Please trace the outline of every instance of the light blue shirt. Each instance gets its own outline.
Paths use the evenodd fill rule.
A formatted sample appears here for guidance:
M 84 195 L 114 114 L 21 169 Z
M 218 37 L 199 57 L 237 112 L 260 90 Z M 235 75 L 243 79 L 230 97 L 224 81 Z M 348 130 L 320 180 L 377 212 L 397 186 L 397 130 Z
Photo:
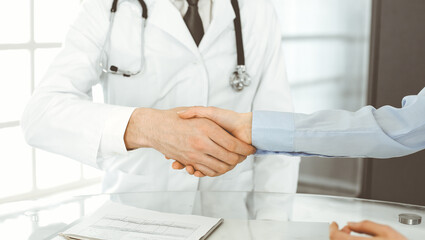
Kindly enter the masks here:
M 284 154 L 300 156 L 358 157 L 387 158 L 403 156 L 425 149 L 425 87 L 418 95 L 405 97 L 402 102 L 402 108 L 397 108 L 386 106 L 376 109 L 370 106 L 363 107 L 358 112 L 352 112 L 341 110 L 327 110 L 309 114 L 289 113 L 258 111 L 253 113 L 253 124 L 252 133 L 253 145 L 259 149 L 256 154 Z

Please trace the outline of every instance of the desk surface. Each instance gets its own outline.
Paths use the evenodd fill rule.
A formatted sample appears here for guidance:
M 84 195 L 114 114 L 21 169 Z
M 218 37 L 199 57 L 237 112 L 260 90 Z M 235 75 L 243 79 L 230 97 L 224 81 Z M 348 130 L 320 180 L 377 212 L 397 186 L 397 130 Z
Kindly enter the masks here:
M 34 240 L 49 239 L 57 233 L 66 229 L 68 225 L 94 212 L 105 202 L 110 200 L 124 204 L 157 211 L 185 214 L 191 214 L 237 220 L 271 220 L 283 222 L 315 222 L 328 223 L 335 221 L 341 225 L 345 224 L 349 221 L 360 221 L 366 219 L 389 225 L 401 232 L 409 239 L 424 239 L 425 233 L 425 223 L 415 226 L 401 225 L 398 221 L 398 215 L 402 213 L 412 213 L 425 217 L 425 207 L 385 202 L 358 199 L 315 195 L 292 194 L 259 193 L 243 192 L 157 192 L 153 193 L 136 193 L 106 194 L 90 196 L 81 196 L 64 199 L 18 202 L 0 205 L 0 232 L 5 239 L 25 239 Z

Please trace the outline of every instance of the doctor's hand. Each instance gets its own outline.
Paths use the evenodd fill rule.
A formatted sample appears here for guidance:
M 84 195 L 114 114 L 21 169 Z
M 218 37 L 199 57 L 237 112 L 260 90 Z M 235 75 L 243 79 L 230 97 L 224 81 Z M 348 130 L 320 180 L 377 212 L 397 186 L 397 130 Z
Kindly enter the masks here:
M 330 226 L 330 240 L 407 240 L 406 238 L 390 227 L 385 225 L 378 224 L 370 221 L 365 221 L 357 223 L 350 223 L 339 231 L 338 226 L 334 221 Z M 350 232 L 353 232 L 370 235 L 371 237 L 356 236 L 352 236 Z
M 206 118 L 212 120 L 234 136 L 244 142 L 248 144 L 252 144 L 252 139 L 251 135 L 252 129 L 252 113 L 237 113 L 233 111 L 212 107 L 191 107 L 178 112 L 179 116 L 184 119 L 201 118 Z M 186 169 L 190 174 L 194 174 L 198 177 L 202 177 L 205 175 L 198 169 L 194 170 L 193 166 L 185 165 L 178 161 L 177 161 L 172 164 L 174 169 L 182 169 L 186 167 Z
M 168 110 L 159 110 L 143 108 L 138 108 L 133 113 L 129 121 L 124 137 L 125 142 L 127 149 L 150 148 L 154 148 L 170 159 L 174 159 L 187 166 L 192 166 L 207 176 L 213 177 L 221 175 L 233 169 L 239 163 L 246 159 L 247 156 L 255 153 L 255 148 L 231 135 L 211 120 L 198 118 L 185 120 L 180 118 L 177 114 L 178 110 L 182 112 L 183 108 Z
M 244 142 L 248 144 L 252 144 L 252 113 L 239 113 L 229 110 L 222 109 L 214 107 L 191 107 L 178 112 L 179 116 L 183 119 L 202 118 L 206 118 L 213 121 L 219 125 L 234 136 Z

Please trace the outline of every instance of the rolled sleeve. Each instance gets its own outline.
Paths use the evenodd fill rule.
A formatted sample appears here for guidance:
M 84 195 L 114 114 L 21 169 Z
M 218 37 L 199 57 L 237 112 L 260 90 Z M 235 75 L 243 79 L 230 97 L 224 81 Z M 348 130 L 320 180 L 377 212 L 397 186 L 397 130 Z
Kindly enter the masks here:
M 100 144 L 99 153 L 102 156 L 125 155 L 127 154 L 127 151 L 124 140 L 124 135 L 130 118 L 135 109 L 130 107 L 121 107 L 117 108 L 113 115 L 109 116 L 109 117 L 105 122 L 102 135 Z
M 260 111 L 256 111 L 253 113 L 252 134 L 252 138 L 253 144 L 257 149 L 262 150 L 269 151 L 292 152 L 294 151 L 294 118 L 293 113 L 282 112 Z

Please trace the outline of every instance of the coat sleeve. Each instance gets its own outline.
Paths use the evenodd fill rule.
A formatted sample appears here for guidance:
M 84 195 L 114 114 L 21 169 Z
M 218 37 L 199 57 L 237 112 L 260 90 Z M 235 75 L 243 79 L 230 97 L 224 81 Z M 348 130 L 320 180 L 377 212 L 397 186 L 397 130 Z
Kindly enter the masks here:
M 100 155 L 126 154 L 123 137 L 129 118 L 134 109 L 126 107 L 93 103 L 91 93 L 92 87 L 100 82 L 101 70 L 99 66 L 99 60 L 100 52 L 107 34 L 111 1 L 97 0 L 86 0 L 76 20 L 71 26 L 66 38 L 62 49 L 49 68 L 41 83 L 36 89 L 25 110 L 22 119 L 22 126 L 26 140 L 32 146 L 72 158 L 94 167 L 99 167 Z M 98 150 L 102 144 L 102 151 Z
M 264 58 L 260 85 L 257 90 L 253 103 L 252 109 L 255 111 L 259 110 L 278 111 L 284 111 L 288 112 L 293 110 L 292 102 L 288 80 L 287 82 L 284 60 L 281 45 L 281 33 L 274 7 L 267 1 L 260 2 L 265 5 L 265 12 L 264 14 L 265 22 L 264 26 L 268 26 L 266 30 L 259 31 L 263 36 L 259 39 L 264 39 L 266 48 Z M 281 192 L 292 193 L 296 192 L 298 178 L 299 158 L 280 155 L 263 155 L 255 157 L 255 166 L 254 170 L 255 186 L 255 191 L 270 192 Z M 264 36 L 265 31 L 267 33 L 265 38 Z

